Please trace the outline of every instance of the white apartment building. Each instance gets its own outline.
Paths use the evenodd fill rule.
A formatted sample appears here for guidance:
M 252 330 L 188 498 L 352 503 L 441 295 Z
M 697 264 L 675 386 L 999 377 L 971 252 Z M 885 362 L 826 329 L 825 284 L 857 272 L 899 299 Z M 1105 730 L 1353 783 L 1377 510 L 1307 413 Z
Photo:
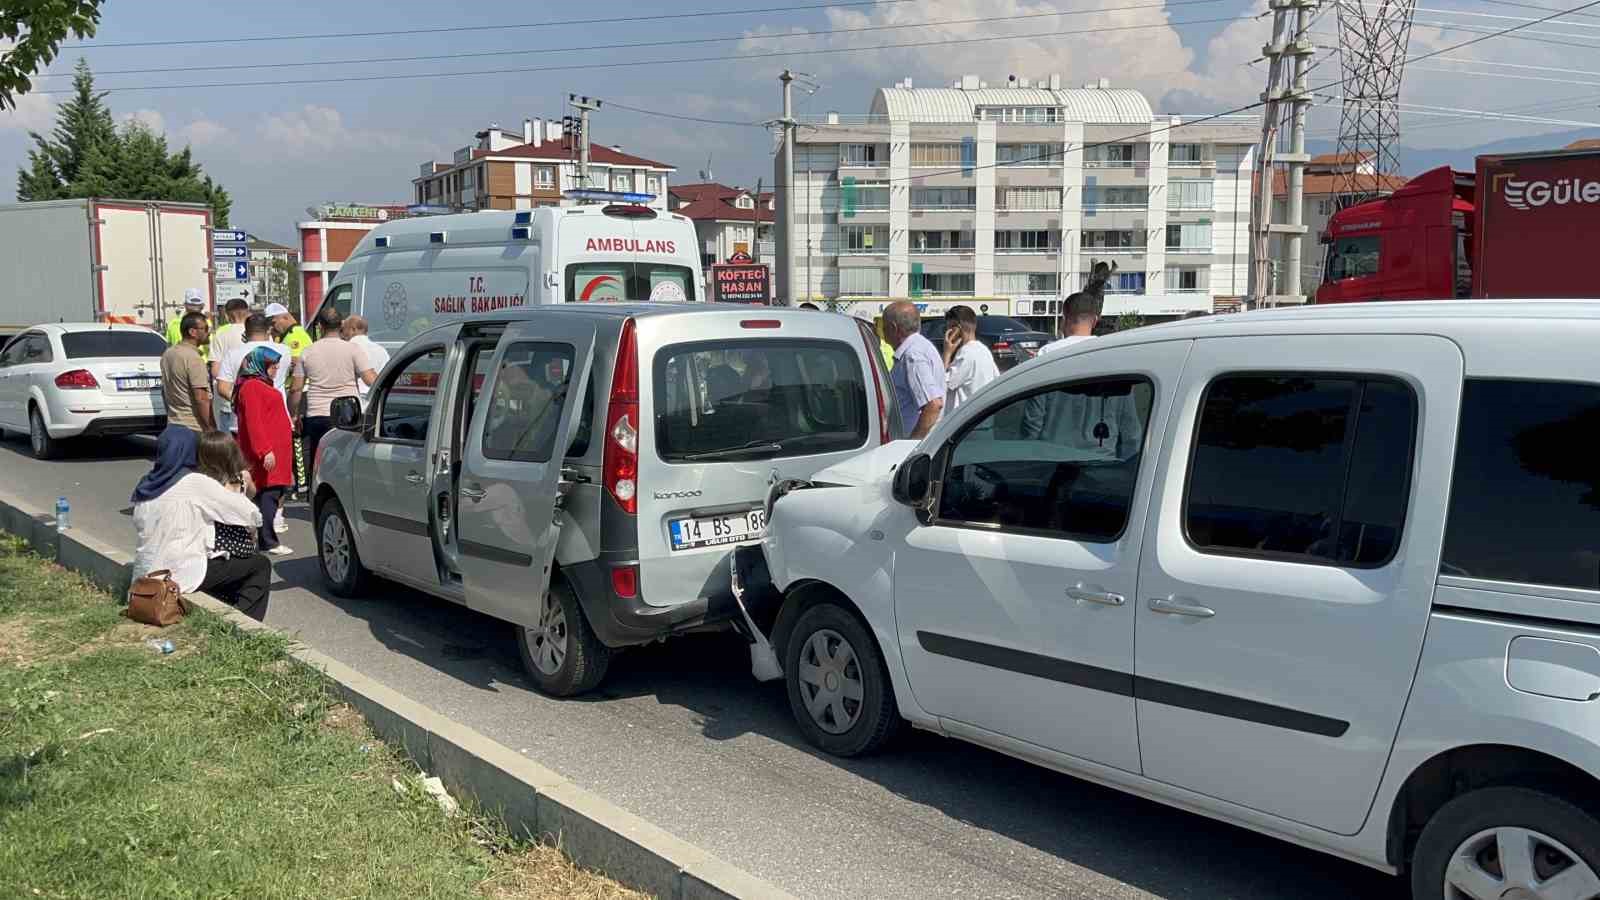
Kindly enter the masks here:
M 829 113 L 796 128 L 795 235 L 778 235 L 774 295 L 792 302 L 917 300 L 932 313 L 954 302 L 970 302 L 992 313 L 1023 317 L 1054 316 L 1061 298 L 1079 289 L 1095 260 L 1113 260 L 1119 270 L 1107 293 L 1105 315 L 1132 313 L 1159 318 L 1227 306 L 1246 293 L 1251 166 L 1260 120 L 1252 116 L 1211 118 L 1156 115 L 1142 93 L 1099 84 L 1063 90 L 1059 77 L 1012 79 L 997 89 L 969 74 L 947 88 L 915 88 L 910 79 L 877 91 L 867 116 Z M 783 184 L 786 160 L 779 151 L 775 180 Z

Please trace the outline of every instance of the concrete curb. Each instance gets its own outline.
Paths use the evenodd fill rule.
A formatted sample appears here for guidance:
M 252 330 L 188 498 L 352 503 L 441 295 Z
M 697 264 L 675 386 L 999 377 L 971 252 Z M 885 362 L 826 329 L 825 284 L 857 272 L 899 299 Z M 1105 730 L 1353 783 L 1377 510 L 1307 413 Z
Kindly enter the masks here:
M 472 797 L 484 811 L 500 816 L 515 834 L 557 844 L 579 864 L 667 900 L 722 900 L 729 897 L 787 900 L 793 896 L 725 862 L 580 787 L 505 746 L 414 701 L 291 637 L 291 656 L 327 675 L 337 693 L 359 710 L 383 740 L 404 750 L 423 770 L 440 777 L 454 795 Z M 24 539 L 41 555 L 82 574 L 114 594 L 124 594 L 131 580 L 131 555 L 74 529 L 58 534 L 52 517 L 0 492 L 0 528 Z M 245 631 L 280 632 L 242 615 L 223 602 L 202 594 L 188 598 Z

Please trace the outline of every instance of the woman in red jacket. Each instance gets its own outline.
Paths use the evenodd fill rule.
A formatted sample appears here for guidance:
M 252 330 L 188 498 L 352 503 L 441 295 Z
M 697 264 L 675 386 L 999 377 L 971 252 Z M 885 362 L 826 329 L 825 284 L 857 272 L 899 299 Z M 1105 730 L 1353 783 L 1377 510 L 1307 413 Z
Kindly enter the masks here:
M 257 347 L 241 362 L 235 383 L 233 404 L 239 421 L 238 440 L 257 490 L 255 499 L 265 522 L 272 522 L 285 492 L 293 482 L 292 429 L 284 396 L 274 386 L 277 369 L 282 362 L 282 350 L 272 347 Z M 293 551 L 280 543 L 273 528 L 269 525 L 258 529 L 260 549 L 271 556 L 288 556 Z

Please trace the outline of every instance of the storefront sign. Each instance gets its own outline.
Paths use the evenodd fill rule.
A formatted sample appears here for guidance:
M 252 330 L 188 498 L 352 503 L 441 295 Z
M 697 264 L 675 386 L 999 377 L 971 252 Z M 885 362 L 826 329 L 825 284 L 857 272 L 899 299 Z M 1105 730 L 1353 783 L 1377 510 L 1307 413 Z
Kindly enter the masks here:
M 716 302 L 728 302 L 768 304 L 770 299 L 769 267 L 759 264 L 729 264 L 711 266 L 711 299 Z

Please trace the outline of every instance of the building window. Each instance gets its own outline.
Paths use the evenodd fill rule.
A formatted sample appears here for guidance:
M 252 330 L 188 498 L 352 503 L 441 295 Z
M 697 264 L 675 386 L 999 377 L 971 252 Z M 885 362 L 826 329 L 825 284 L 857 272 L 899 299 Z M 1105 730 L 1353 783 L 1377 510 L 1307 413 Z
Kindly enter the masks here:
M 1090 230 L 1082 232 L 1080 246 L 1085 249 L 1110 250 L 1144 249 L 1143 233 L 1130 230 Z
M 839 290 L 841 295 L 860 296 L 887 296 L 887 268 L 860 268 L 850 267 L 839 269 Z
M 926 294 L 939 295 L 971 295 L 975 289 L 975 276 L 971 273 L 932 273 L 915 271 L 910 274 L 911 293 L 915 296 Z
M 1061 206 L 1061 190 L 1056 188 L 1024 187 L 997 188 L 997 209 L 1008 211 L 1047 210 L 1059 210 Z
M 912 168 L 939 167 L 960 167 L 962 163 L 962 143 L 913 143 L 911 147 L 910 164 Z
M 885 147 L 877 144 L 840 144 L 839 164 L 843 166 L 871 166 L 886 165 L 888 161 Z
M 555 171 L 553 167 L 536 167 L 534 170 L 534 182 L 537 188 L 549 190 L 555 188 Z
M 1203 148 L 1201 144 L 1195 143 L 1173 143 L 1169 149 L 1169 165 L 1180 166 L 1200 166 L 1203 162 Z
M 1064 110 L 1059 107 L 978 107 L 977 118 L 983 121 L 994 121 L 1017 124 L 1054 124 L 1064 121 Z
M 890 205 L 890 189 L 887 183 L 861 183 L 847 177 L 840 186 L 838 194 L 839 210 L 847 214 L 863 210 L 888 210 Z
M 1054 295 L 1058 293 L 1059 279 L 1056 273 L 995 273 L 995 289 L 997 293 L 1010 296 L 1023 295 Z
M 1085 187 L 1084 192 L 1084 209 L 1115 208 L 1143 208 L 1147 205 L 1148 189 L 1140 187 Z
M 1166 249 L 1170 251 L 1212 252 L 1212 225 L 1207 224 L 1169 224 L 1166 230 Z
M 1167 204 L 1168 210 L 1210 210 L 1213 205 L 1213 182 L 1209 180 L 1179 180 L 1169 181 Z
M 633 189 L 633 178 L 632 173 L 625 172 L 613 173 L 612 180 L 612 190 L 620 192 L 631 192 Z
M 974 248 L 975 232 L 955 230 L 911 231 L 911 253 L 971 252 Z
M 1013 167 L 1052 167 L 1061 165 L 1064 158 L 1064 145 L 1057 143 L 1023 143 L 1021 144 L 999 144 L 996 148 L 996 160 L 999 165 Z
M 1200 277 L 1200 270 L 1195 268 L 1168 268 L 1166 272 L 1166 287 L 1169 292 L 1197 292 L 1201 290 Z
M 847 225 L 841 228 L 841 239 L 840 252 L 846 254 L 856 254 L 885 253 L 888 249 L 888 227 L 884 226 Z
M 1049 230 L 1022 230 L 1020 231 L 996 231 L 995 236 L 995 248 L 997 252 L 1025 253 L 1032 252 L 1056 252 L 1059 248 L 1057 232 Z
M 1085 167 L 1131 167 L 1134 163 L 1135 157 L 1134 144 L 1112 144 L 1090 148 L 1086 151 L 1085 162 Z
M 911 195 L 911 209 L 950 209 L 969 210 L 975 208 L 975 188 L 913 188 Z
M 1407 506 L 1416 419 L 1416 400 L 1410 388 L 1395 381 L 1308 374 L 1221 376 L 1207 387 L 1196 431 L 1185 505 L 1184 528 L 1189 541 L 1202 552 L 1354 567 L 1374 567 L 1386 564 L 1399 548 Z M 1492 519 L 1503 526 L 1505 516 L 1496 511 Z
M 1141 294 L 1145 292 L 1146 278 L 1146 273 L 1133 271 L 1116 273 L 1106 287 L 1106 292 L 1113 294 Z M 1080 288 L 1088 283 L 1089 273 L 1083 271 L 1080 275 Z

